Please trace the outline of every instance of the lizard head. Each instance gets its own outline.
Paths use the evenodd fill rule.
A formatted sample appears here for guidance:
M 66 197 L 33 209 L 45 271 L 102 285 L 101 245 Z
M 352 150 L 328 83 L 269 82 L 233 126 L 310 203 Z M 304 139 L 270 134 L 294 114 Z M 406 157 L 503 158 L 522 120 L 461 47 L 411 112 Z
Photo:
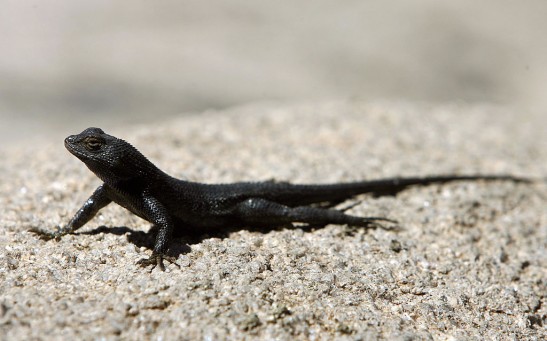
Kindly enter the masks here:
M 65 140 L 64 143 L 68 151 L 85 163 L 88 168 L 102 180 L 109 183 L 133 179 L 149 175 L 156 167 L 150 162 L 135 148 L 130 144 L 123 140 L 107 134 L 101 128 L 86 128 L 81 134 L 68 136 Z

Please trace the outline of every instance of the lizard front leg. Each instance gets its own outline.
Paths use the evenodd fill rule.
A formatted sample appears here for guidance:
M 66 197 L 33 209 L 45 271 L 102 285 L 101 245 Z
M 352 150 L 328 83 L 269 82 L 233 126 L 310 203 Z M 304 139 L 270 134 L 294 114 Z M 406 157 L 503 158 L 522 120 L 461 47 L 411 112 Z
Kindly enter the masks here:
M 149 195 L 145 195 L 143 202 L 143 212 L 148 221 L 152 222 L 156 226 L 158 227 L 158 232 L 152 254 L 149 258 L 141 259 L 136 263 L 144 267 L 152 265 L 151 272 L 157 265 L 162 271 L 166 271 L 162 260 L 166 260 L 174 264 L 178 267 L 176 263 L 176 257 L 171 257 L 166 255 L 167 250 L 170 242 L 173 230 L 173 223 L 172 219 L 164 205 L 160 203 L 157 199 Z
M 113 201 L 108 197 L 106 185 L 104 184 L 97 188 L 94 192 L 77 212 L 67 225 L 57 228 L 57 230 L 53 232 L 44 230 L 39 228 L 32 228 L 30 231 L 40 236 L 40 238 L 47 240 L 54 239 L 58 239 L 64 235 L 71 233 L 78 229 L 84 225 L 95 216 L 98 211 Z

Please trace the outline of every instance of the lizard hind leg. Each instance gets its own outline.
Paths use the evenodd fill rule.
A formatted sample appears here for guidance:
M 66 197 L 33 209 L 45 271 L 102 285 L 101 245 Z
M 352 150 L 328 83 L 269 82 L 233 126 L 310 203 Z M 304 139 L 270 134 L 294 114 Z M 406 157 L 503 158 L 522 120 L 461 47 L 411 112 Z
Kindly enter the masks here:
M 360 217 L 346 214 L 340 211 L 325 208 L 304 206 L 292 207 L 287 206 L 274 202 L 258 198 L 250 198 L 237 205 L 236 209 L 236 213 L 241 220 L 246 224 L 279 225 L 295 222 L 305 223 L 312 225 L 319 225 L 336 224 L 370 228 L 387 228 L 382 225 L 383 222 L 396 224 L 396 221 L 380 217 Z

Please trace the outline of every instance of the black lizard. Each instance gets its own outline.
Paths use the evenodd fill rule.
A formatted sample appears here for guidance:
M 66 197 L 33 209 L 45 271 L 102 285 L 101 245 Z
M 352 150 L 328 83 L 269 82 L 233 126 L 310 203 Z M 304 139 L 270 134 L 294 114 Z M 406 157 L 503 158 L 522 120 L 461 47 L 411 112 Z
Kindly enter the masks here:
M 137 263 L 143 266 L 158 266 L 164 271 L 163 259 L 175 263 L 175 258 L 165 255 L 173 231 L 219 228 L 224 226 L 247 225 L 283 225 L 294 222 L 298 222 L 316 225 L 341 224 L 362 227 L 382 227 L 381 222 L 396 223 L 388 218 L 352 216 L 337 210 L 319 206 L 308 206 L 313 204 L 324 203 L 336 204 L 362 193 L 373 193 L 379 195 L 394 194 L 411 185 L 425 185 L 460 180 L 506 180 L 522 182 L 526 179 L 503 175 L 483 176 L 479 175 L 461 176 L 455 175 L 388 179 L 347 183 L 298 185 L 286 183 L 266 182 L 247 182 L 215 185 L 184 181 L 172 177 L 160 170 L 135 148 L 125 141 L 105 133 L 100 128 L 89 128 L 78 134 L 65 138 L 65 145 L 68 150 L 86 164 L 89 169 L 104 182 L 93 193 L 66 226 L 58 228 L 54 233 L 38 229 L 31 229 L 45 239 L 57 239 L 78 229 L 88 222 L 99 210 L 113 201 L 158 227 L 158 231 L 152 256 Z

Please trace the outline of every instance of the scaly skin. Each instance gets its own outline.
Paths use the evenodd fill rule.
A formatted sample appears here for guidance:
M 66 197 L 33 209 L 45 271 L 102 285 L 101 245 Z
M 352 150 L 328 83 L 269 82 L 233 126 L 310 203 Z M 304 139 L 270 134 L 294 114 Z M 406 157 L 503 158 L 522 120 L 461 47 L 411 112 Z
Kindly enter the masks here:
M 72 233 L 87 223 L 102 208 L 112 202 L 116 203 L 158 227 L 158 231 L 152 255 L 147 259 L 142 259 L 137 263 L 143 266 L 159 267 L 164 270 L 163 259 L 174 263 L 176 259 L 166 255 L 169 242 L 175 229 L 180 232 L 222 228 L 228 226 L 239 226 L 260 225 L 277 226 L 295 222 L 317 225 L 344 224 L 360 227 L 382 227 L 381 222 L 397 223 L 390 219 L 378 217 L 361 217 L 349 215 L 337 210 L 307 205 L 322 203 L 333 205 L 362 193 L 373 193 L 377 195 L 392 195 L 412 185 L 424 185 L 462 180 L 504 180 L 528 183 L 527 179 L 501 175 L 478 175 L 462 176 L 454 175 L 408 178 L 397 178 L 369 181 L 320 185 L 297 185 L 281 182 L 248 182 L 212 185 L 185 181 L 173 178 L 159 169 L 135 148 L 125 141 L 105 133 L 100 128 L 89 128 L 78 134 L 65 138 L 65 147 L 83 162 L 103 182 L 66 225 L 53 232 L 36 229 L 31 230 L 45 239 L 58 239 L 64 235 Z

